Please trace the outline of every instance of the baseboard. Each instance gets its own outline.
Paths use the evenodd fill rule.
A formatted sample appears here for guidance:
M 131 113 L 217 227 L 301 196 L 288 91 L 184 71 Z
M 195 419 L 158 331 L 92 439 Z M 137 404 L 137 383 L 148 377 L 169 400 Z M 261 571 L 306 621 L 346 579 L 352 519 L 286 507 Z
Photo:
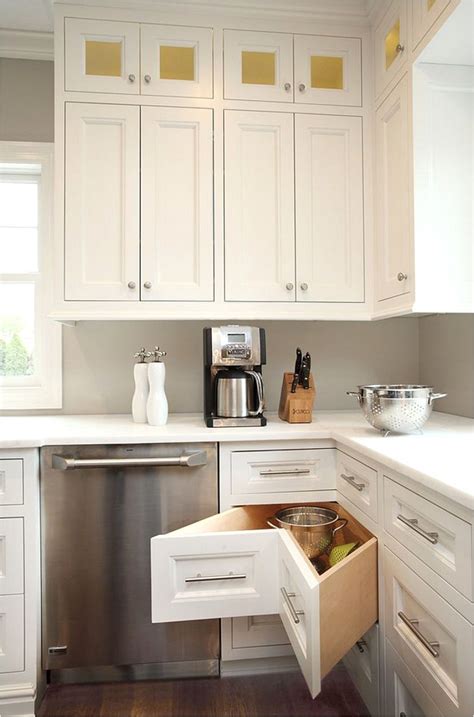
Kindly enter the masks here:
M 300 669 L 294 655 L 292 656 L 241 660 L 221 661 L 221 677 L 230 676 L 234 676 L 254 674 L 275 673 L 292 671 L 296 671 Z

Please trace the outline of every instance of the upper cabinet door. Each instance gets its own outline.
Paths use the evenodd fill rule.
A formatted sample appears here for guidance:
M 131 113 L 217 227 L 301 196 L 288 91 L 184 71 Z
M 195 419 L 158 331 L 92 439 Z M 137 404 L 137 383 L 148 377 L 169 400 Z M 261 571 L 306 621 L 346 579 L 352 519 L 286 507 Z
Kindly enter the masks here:
M 139 110 L 138 106 L 66 103 L 65 180 L 65 240 L 66 300 L 137 300 L 139 296 Z
M 375 83 L 376 97 L 378 97 L 394 78 L 406 62 L 407 24 L 407 0 L 393 0 L 385 15 L 375 31 Z M 418 2 L 422 0 L 414 0 Z
M 409 162 L 408 95 L 407 76 L 405 75 L 376 112 L 376 171 L 375 182 L 377 266 L 376 275 L 377 279 L 376 288 L 378 301 L 409 293 L 412 287 L 411 268 L 411 238 L 412 234 L 410 198 L 411 194 L 410 166 Z
M 413 47 L 416 48 L 419 43 L 430 29 L 441 13 L 448 5 L 451 0 L 413 0 L 412 8 L 413 34 Z
M 342 302 L 364 302 L 364 241 L 363 206 L 362 118 L 357 117 L 304 114 L 295 116 L 296 168 L 296 245 L 297 267 L 297 297 L 299 301 Z
M 211 98 L 213 94 L 213 29 L 149 24 L 151 25 L 141 25 L 141 93 L 145 95 L 156 95 Z
M 293 102 L 293 35 L 281 33 L 253 32 L 240 30 L 224 30 L 224 98 L 231 99 L 264 100 L 268 101 Z
M 334 105 L 361 106 L 361 43 L 359 39 L 349 38 L 301 35 L 296 35 L 294 39 L 294 64 L 295 102 Z
M 225 299 L 233 301 L 294 301 L 295 296 L 294 217 L 294 182 L 293 115 L 284 113 L 233 111 L 225 111 Z
M 141 210 L 141 253 L 142 299 L 169 301 L 213 301 L 213 173 L 212 110 L 200 109 L 155 107 L 142 107 L 141 165 L 142 179 Z
M 139 94 L 139 24 L 114 21 L 104 21 L 74 18 L 65 18 L 65 89 L 74 91 L 112 93 Z

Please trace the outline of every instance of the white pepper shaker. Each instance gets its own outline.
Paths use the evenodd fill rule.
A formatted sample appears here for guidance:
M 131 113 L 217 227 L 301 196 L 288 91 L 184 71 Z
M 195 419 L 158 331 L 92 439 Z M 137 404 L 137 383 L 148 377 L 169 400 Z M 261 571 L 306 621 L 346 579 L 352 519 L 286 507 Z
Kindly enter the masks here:
M 139 360 L 134 366 L 134 377 L 135 387 L 132 402 L 132 413 L 133 421 L 137 423 L 147 423 L 147 403 L 149 392 L 148 365 L 145 361 L 151 354 L 143 347 L 133 356 Z
M 158 426 L 166 424 L 168 416 L 168 403 L 165 392 L 165 365 L 161 360 L 162 357 L 166 356 L 166 352 L 160 351 L 159 347 L 155 347 L 155 349 L 151 352 L 152 360 L 148 365 L 148 379 L 150 387 L 147 404 L 147 418 L 150 425 Z

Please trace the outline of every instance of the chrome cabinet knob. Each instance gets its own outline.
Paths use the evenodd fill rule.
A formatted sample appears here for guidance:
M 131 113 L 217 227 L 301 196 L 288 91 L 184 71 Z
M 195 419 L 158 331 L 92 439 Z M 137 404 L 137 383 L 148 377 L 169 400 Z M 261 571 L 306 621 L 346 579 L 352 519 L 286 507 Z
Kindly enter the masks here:
M 399 272 L 397 276 L 398 281 L 401 282 L 405 281 L 408 279 L 408 275 L 406 273 L 400 272 Z
M 145 289 L 151 289 L 152 285 L 153 284 L 149 281 L 144 282 L 144 285 L 143 285 Z
M 291 91 L 291 83 L 287 82 L 284 85 L 285 92 L 286 91 L 288 92 Z
M 286 285 L 286 289 L 289 291 L 292 291 L 294 288 L 294 284 L 290 282 L 289 281 Z
M 405 47 L 399 43 L 398 43 L 395 48 L 397 53 L 402 53 L 404 51 Z
M 144 74 L 144 79 L 145 83 L 149 84 L 151 81 L 151 76 L 147 74 L 145 76 Z
M 128 288 L 132 290 L 136 288 L 136 283 L 134 281 L 130 281 L 129 283 L 128 281 Z
M 307 291 L 308 289 L 308 284 L 304 282 L 300 284 L 300 289 L 303 291 Z
M 306 85 L 304 83 L 300 83 L 298 87 L 298 88 L 301 93 L 305 91 L 306 89 Z
M 129 74 L 128 77 L 128 79 L 130 83 L 134 83 L 136 78 L 137 77 L 133 74 Z

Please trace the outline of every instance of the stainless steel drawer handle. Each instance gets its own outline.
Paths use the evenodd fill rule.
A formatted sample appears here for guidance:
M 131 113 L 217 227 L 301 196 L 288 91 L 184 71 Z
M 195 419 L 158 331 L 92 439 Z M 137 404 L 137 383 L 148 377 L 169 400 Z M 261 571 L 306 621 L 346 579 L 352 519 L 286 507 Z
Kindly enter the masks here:
M 185 583 L 207 582 L 214 581 L 229 580 L 246 579 L 247 575 L 245 574 L 235 574 L 231 572 L 226 575 L 207 576 L 203 576 L 198 573 L 195 577 L 185 578 Z
M 407 518 L 401 514 L 397 514 L 397 519 L 404 524 L 409 527 L 418 534 L 424 538 L 429 542 L 434 545 L 438 543 L 439 534 L 436 532 L 428 532 L 421 528 L 418 524 L 418 520 L 414 518 L 412 519 Z
M 366 485 L 362 483 L 358 483 L 354 477 L 355 476 L 347 475 L 342 473 L 341 472 L 340 477 L 348 483 L 358 491 L 360 492 L 364 490 L 365 486 Z
M 281 587 L 281 591 L 284 599 L 287 605 L 292 618 L 296 624 L 300 623 L 299 615 L 304 615 L 304 611 L 300 610 L 296 610 L 290 598 L 296 597 L 296 594 L 292 592 L 288 593 L 285 587 Z
M 83 468 L 101 468 L 153 466 L 173 466 L 190 467 L 207 465 L 207 455 L 206 451 L 198 451 L 198 452 L 169 457 L 146 457 L 124 458 L 104 458 L 78 459 L 71 457 L 67 457 L 54 454 L 52 457 L 52 468 L 59 470 L 71 470 Z
M 302 475 L 309 475 L 312 471 L 309 469 L 298 469 L 278 470 L 274 470 L 268 469 L 270 470 L 264 470 L 260 471 L 260 476 L 281 476 Z
M 365 639 L 361 639 L 356 642 L 356 645 L 360 653 L 363 654 L 365 650 L 363 649 L 367 647 L 367 643 Z
M 420 631 L 417 626 L 420 622 L 416 619 L 411 619 L 406 616 L 402 611 L 398 611 L 398 615 L 411 631 L 434 658 L 438 658 L 440 655 L 439 649 L 440 645 L 439 642 L 435 641 L 430 642 Z

